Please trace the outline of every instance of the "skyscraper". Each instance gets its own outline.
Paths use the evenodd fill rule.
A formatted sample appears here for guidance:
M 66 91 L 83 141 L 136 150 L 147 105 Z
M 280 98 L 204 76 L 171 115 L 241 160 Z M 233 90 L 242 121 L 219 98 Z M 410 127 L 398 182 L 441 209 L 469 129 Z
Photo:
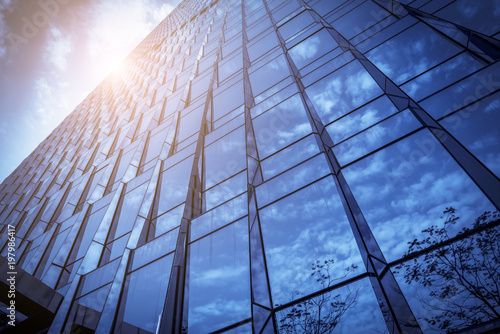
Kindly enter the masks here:
M 500 152 L 499 148 L 500 26 L 498 2 L 354 0 L 350 1 L 306 0 L 185 0 L 127 57 L 124 69 L 107 77 L 0 186 L 2 304 L 7 321 L 5 331 L 70 333 L 435 333 L 460 330 L 493 331 L 500 329 L 499 264 Z

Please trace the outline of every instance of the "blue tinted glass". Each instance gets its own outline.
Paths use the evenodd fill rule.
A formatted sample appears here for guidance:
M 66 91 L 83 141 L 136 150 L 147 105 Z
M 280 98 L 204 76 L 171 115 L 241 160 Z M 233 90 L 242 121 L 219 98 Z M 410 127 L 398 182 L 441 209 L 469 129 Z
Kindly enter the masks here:
M 361 66 L 358 61 L 352 62 L 307 88 L 306 92 L 310 98 L 316 110 L 325 124 L 337 118 L 362 105 L 382 93 L 382 91 L 366 70 Z
M 456 332 L 462 329 L 498 319 L 497 314 L 499 308 L 498 303 L 495 299 L 498 294 L 498 268 L 500 264 L 498 253 L 500 246 L 500 228 L 496 227 L 482 231 L 472 237 L 462 239 L 453 244 L 436 249 L 420 257 L 404 262 L 393 269 L 396 278 L 411 308 L 424 332 L 431 333 Z M 409 250 L 413 250 L 425 239 L 426 243 L 434 245 L 442 241 L 447 233 L 447 226 L 443 228 L 433 227 L 423 234 L 410 245 Z M 499 219 L 498 213 L 494 215 L 489 212 L 477 217 L 481 223 L 487 223 Z M 451 225 L 451 221 L 461 217 L 448 211 L 441 219 Z
M 290 55 L 298 69 L 302 68 L 311 62 L 319 58 L 336 47 L 339 46 L 338 45 L 328 32 L 324 29 L 320 30 L 320 31 L 301 42 L 289 50 Z
M 263 206 L 283 196 L 324 176 L 330 172 L 325 156 L 321 154 L 313 158 L 274 178 L 257 187 L 257 195 L 259 206 Z
M 440 122 L 445 128 L 480 160 L 493 172 L 500 177 L 500 152 L 499 148 L 500 138 L 500 130 L 498 126 L 500 123 L 500 93 L 496 93 L 480 101 L 445 118 Z
M 250 81 L 252 89 L 252 93 L 256 96 L 282 80 L 290 75 L 287 64 L 285 56 L 279 56 L 267 64 L 256 70 L 250 74 Z
M 162 173 L 161 177 L 160 196 L 158 208 L 158 214 L 161 214 L 186 200 L 187 189 L 192 168 L 193 156 L 191 156 Z
M 282 304 L 300 297 L 294 291 L 299 291 L 304 295 L 324 288 L 323 284 L 314 277 L 312 268 L 317 260 L 322 264 L 328 260 L 330 279 L 333 283 L 351 275 L 363 272 L 363 264 L 342 205 L 332 178 L 328 177 L 261 210 L 260 215 L 261 222 L 272 294 L 274 303 Z
M 189 269 L 189 307 L 188 320 L 190 333 L 207 333 L 250 317 L 250 294 L 248 240 L 248 221 L 244 219 L 191 244 L 189 251 L 190 256 Z
M 316 141 L 313 135 L 310 135 L 289 147 L 267 158 L 261 162 L 261 166 L 264 178 L 266 180 L 311 157 L 320 152 Z
M 500 12 L 498 9 L 498 1 L 479 1 L 457 0 L 435 13 L 439 17 L 449 20 L 458 24 L 487 35 L 490 35 L 496 33 L 500 30 Z
M 433 69 L 412 80 L 401 87 L 406 93 L 416 101 L 418 101 L 427 96 L 460 79 L 478 69 L 482 66 L 480 63 L 467 53 L 462 53 Z
M 402 256 L 406 250 L 408 242 L 420 237 L 421 231 L 433 225 L 442 226 L 442 213 L 448 206 L 456 207 L 464 225 L 457 225 L 450 233 L 465 225 L 471 226 L 477 216 L 485 210 L 489 210 L 493 207 L 470 179 L 431 134 L 427 130 L 423 130 L 346 168 L 344 174 L 363 213 L 388 261 L 394 260 Z
M 366 56 L 370 60 L 389 77 L 397 84 L 400 84 L 459 52 L 460 48 L 443 37 L 422 23 L 418 23 L 405 31 L 367 53 Z
M 378 122 L 396 112 L 398 112 L 396 108 L 386 95 L 383 96 L 338 120 L 328 126 L 327 129 L 334 143 L 337 143 Z
M 246 172 L 240 172 L 240 173 L 223 182 L 212 188 L 204 192 L 205 204 L 205 209 L 209 210 L 218 205 L 246 191 L 247 189 L 247 177 Z
M 123 318 L 123 322 L 127 323 L 139 329 L 155 333 L 160 315 L 162 312 L 165 300 L 169 278 L 173 258 L 173 254 L 154 262 L 128 275 L 126 281 L 127 290 L 122 297 L 122 303 L 125 303 Z
M 239 128 L 206 147 L 204 151 L 205 163 L 205 188 L 209 188 L 246 168 L 246 153 L 245 132 L 244 127 L 239 127 Z
M 399 138 L 420 127 L 421 125 L 418 121 L 408 109 L 394 115 L 378 124 L 335 146 L 333 150 L 341 165 L 345 165 Z
M 254 130 L 260 159 L 264 158 L 278 150 L 303 137 L 311 132 L 311 128 L 306 113 L 306 111 L 299 96 L 295 95 L 266 112 L 253 119 Z
M 293 306 L 277 312 L 277 327 L 280 333 L 304 333 L 303 329 L 310 326 L 318 330 L 319 333 L 360 333 L 358 334 L 370 333 L 374 334 L 387 332 L 387 327 L 370 283 L 369 279 L 364 279 L 306 300 Z M 332 273 L 330 267 L 330 272 L 326 270 L 326 266 L 325 266 L 318 271 L 326 276 L 322 279 L 317 272 L 313 277 L 326 282 L 330 278 Z M 304 296 L 299 289 L 295 294 L 296 298 Z

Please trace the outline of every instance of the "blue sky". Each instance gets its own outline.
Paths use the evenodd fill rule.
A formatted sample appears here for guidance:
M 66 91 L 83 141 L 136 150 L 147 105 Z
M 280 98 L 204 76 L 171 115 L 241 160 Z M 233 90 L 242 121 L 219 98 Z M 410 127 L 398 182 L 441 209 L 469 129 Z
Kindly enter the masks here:
M 113 69 L 180 1 L 176 0 L 115 0 L 111 1 L 69 0 L 37 0 L 30 1 L 0 0 L 0 97 L 0 182 L 12 172 L 36 147 Z

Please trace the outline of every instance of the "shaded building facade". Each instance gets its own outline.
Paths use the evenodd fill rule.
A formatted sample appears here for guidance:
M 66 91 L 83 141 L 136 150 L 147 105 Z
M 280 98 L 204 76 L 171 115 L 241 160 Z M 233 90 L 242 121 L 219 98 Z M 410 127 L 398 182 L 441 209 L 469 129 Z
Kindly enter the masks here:
M 258 0 L 185 0 L 126 58 L 124 69 L 107 77 L 0 186 L 2 298 L 4 309 L 15 299 L 16 327 L 3 326 L 8 331 L 63 333 L 435 333 L 461 330 L 494 331 L 499 329 L 500 279 L 499 229 L 500 187 L 500 91 L 500 7 L 496 2 L 356 0 L 352 1 Z M 12 269 L 17 297 L 8 297 Z

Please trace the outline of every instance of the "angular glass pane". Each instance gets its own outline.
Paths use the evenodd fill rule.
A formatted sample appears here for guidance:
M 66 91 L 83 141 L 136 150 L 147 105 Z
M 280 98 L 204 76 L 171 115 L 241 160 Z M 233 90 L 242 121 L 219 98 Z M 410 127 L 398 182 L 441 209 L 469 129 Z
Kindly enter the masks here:
M 259 152 L 259 158 L 263 159 L 271 154 L 310 133 L 311 133 L 311 127 L 308 120 L 305 109 L 299 95 L 295 95 L 266 112 L 253 119 L 253 123 L 257 145 Z
M 189 302 L 188 319 L 189 333 L 207 333 L 245 319 L 251 316 L 250 307 L 250 294 L 248 240 L 248 221 L 244 219 L 191 244 L 189 248 L 190 259 L 189 264 Z
M 394 105 L 385 94 L 383 96 L 361 108 L 327 126 L 327 130 L 335 144 L 353 135 L 383 119 L 397 112 L 398 111 Z
M 371 100 L 383 92 L 366 70 L 362 66 L 359 62 L 355 61 L 348 64 L 319 81 L 307 88 L 306 92 L 310 98 L 316 110 L 320 116 L 324 124 L 326 124 Z
M 310 135 L 289 147 L 267 158 L 261 162 L 261 166 L 264 178 L 266 180 L 282 172 L 295 165 L 296 165 L 320 152 L 316 141 L 313 135 Z
M 343 333 L 347 334 L 356 333 L 362 334 L 367 333 L 387 333 L 387 328 L 384 318 L 370 284 L 369 280 L 365 278 L 359 281 L 306 300 L 281 311 L 277 312 L 277 328 L 279 334 L 298 333 Z M 316 269 L 314 277 L 318 277 L 321 281 L 327 281 L 330 273 L 325 270 L 326 266 Z M 299 297 L 303 294 L 298 290 L 295 297 Z M 326 278 L 320 278 L 319 273 L 325 274 Z
M 144 197 L 145 193 L 147 189 L 148 183 L 144 183 L 144 184 L 127 193 L 123 198 L 123 199 L 119 214 L 115 216 L 114 223 L 112 229 L 112 231 L 108 237 L 108 242 L 116 238 L 121 236 L 126 233 L 130 232 L 135 222 Z
M 321 154 L 315 157 L 272 179 L 257 187 L 257 196 L 259 207 L 265 206 L 271 202 L 316 180 L 331 172 L 326 161 L 324 154 Z
M 243 96 L 244 98 L 243 89 L 243 81 L 238 82 L 227 89 L 220 93 L 214 90 L 214 94 L 218 94 L 213 97 L 213 119 L 216 120 L 223 116 L 237 107 L 244 103 Z
M 173 254 L 152 263 L 149 265 L 129 274 L 126 279 L 124 293 L 122 297 L 123 317 L 124 326 L 133 326 L 134 330 L 144 330 L 150 332 L 155 333 L 159 321 L 159 317 L 162 312 L 165 300 L 173 258 Z
M 500 93 L 496 93 L 445 118 L 440 122 L 443 126 L 447 130 L 480 160 L 494 173 L 500 177 L 500 150 L 498 149 L 500 141 L 500 130 L 498 126 L 500 123 Z
M 261 210 L 260 217 L 272 294 L 274 303 L 282 304 L 326 287 L 325 284 L 334 284 L 352 275 L 364 272 L 364 266 L 332 177 L 328 177 Z M 323 265 L 329 276 L 328 282 L 318 280 L 313 274 L 317 265 Z M 300 291 L 300 295 L 296 295 L 295 291 Z
M 345 165 L 399 138 L 420 127 L 421 125 L 418 121 L 408 109 L 407 109 L 358 134 L 335 146 L 333 150 L 341 165 Z
M 247 177 L 246 172 L 242 172 L 216 186 L 204 192 L 204 197 L 206 201 L 206 210 L 209 210 L 218 205 L 246 191 L 247 189 Z
M 464 79 L 432 96 L 420 102 L 419 105 L 427 111 L 432 116 L 436 119 L 438 119 L 487 95 L 494 92 L 500 88 L 500 62 L 495 62 L 477 73 Z
M 431 94 L 456 81 L 482 67 L 482 64 L 467 53 L 463 53 L 452 58 L 439 66 L 401 86 L 402 89 L 411 97 L 416 101 L 418 101 Z
M 246 168 L 246 153 L 245 130 L 243 126 L 232 132 L 206 147 L 204 151 L 205 165 L 205 188 L 209 188 Z
M 392 38 L 386 42 L 372 50 L 366 54 L 367 58 L 371 61 L 398 85 L 412 78 L 435 65 L 461 51 L 459 47 L 440 35 L 440 34 L 428 27 L 423 23 L 419 23 Z
M 293 36 L 304 29 L 308 26 L 315 23 L 314 19 L 312 17 L 307 11 L 304 11 L 278 28 L 284 40 L 286 40 Z
M 158 215 L 159 215 L 166 211 L 185 201 L 191 173 L 194 156 L 191 156 L 165 171 L 161 175 L 160 198 L 158 208 Z
M 301 42 L 289 50 L 290 55 L 298 69 L 300 69 L 329 52 L 333 49 L 339 46 L 327 31 L 326 29 L 323 29 Z
M 243 194 L 207 212 L 191 221 L 191 240 L 195 240 L 247 214 L 247 194 Z
M 473 2 L 466 0 L 456 0 L 435 13 L 437 16 L 453 22 L 484 34 L 489 35 L 496 33 L 500 30 L 500 11 L 498 11 L 498 1 L 481 1 Z
M 442 226 L 442 212 L 448 207 L 455 207 L 458 215 L 464 219 L 460 224 L 456 224 L 450 233 L 470 224 L 482 212 L 493 208 L 488 200 L 439 143 L 426 129 L 414 134 L 344 169 L 345 177 L 379 245 L 389 262 L 400 258 L 407 249 L 407 243 L 421 237 L 421 231 L 434 225 Z
M 276 58 L 258 69 L 250 74 L 250 81 L 252 89 L 252 93 L 256 96 L 287 77 L 290 73 L 288 67 L 286 59 L 282 54 Z M 260 63 L 257 65 L 260 66 Z
M 475 327 L 479 324 L 498 319 L 498 313 L 500 309 L 498 286 L 500 259 L 498 250 L 500 249 L 500 228 L 496 226 L 432 251 L 414 259 L 404 262 L 393 269 L 396 279 L 420 325 L 424 332 L 432 333 L 457 332 L 462 329 Z M 454 220 L 463 219 L 449 209 L 442 218 L 443 222 L 448 222 L 441 228 L 434 226 L 426 230 L 406 248 L 409 252 L 417 250 L 422 242 L 430 245 L 434 245 L 446 240 L 448 231 Z M 473 226 L 478 227 L 490 222 L 500 219 L 498 213 L 486 212 L 477 217 L 471 217 L 477 219 Z
M 175 229 L 153 240 L 134 250 L 133 257 L 132 265 L 130 270 L 132 271 L 148 263 L 149 262 L 153 261 L 166 254 L 173 251 L 175 248 L 178 236 L 178 229 Z

